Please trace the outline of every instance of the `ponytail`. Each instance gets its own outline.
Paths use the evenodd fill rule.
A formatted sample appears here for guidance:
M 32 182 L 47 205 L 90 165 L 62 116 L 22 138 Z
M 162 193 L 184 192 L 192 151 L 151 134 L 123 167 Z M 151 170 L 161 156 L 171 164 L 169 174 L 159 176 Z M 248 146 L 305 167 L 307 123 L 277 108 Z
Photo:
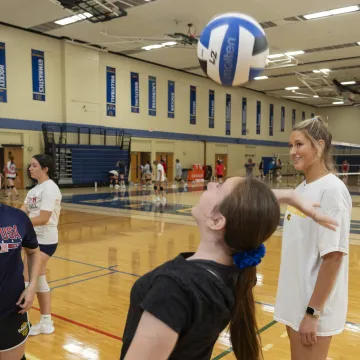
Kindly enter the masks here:
M 230 323 L 230 337 L 234 353 L 237 360 L 258 360 L 263 358 L 262 353 L 261 339 L 258 335 L 258 330 L 255 313 L 255 303 L 253 294 L 253 290 L 256 279 L 256 267 L 249 267 L 238 271 L 234 278 L 236 295 L 236 299 L 235 308 Z

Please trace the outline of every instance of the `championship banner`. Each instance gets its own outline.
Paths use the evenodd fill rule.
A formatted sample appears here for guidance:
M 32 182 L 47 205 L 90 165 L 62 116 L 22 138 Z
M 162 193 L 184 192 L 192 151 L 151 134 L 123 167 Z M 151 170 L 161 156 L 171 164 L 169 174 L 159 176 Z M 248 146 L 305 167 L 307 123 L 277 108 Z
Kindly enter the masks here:
M 6 68 L 6 54 L 5 43 L 0 42 L 0 102 L 2 102 L 6 103 L 7 101 L 7 89 Z
M 196 123 L 196 87 L 194 86 L 190 86 L 190 124 L 195 125 Z
M 256 110 L 256 134 L 260 134 L 261 132 L 261 101 L 257 101 Z
M 148 101 L 148 105 L 149 109 L 148 109 L 150 117 L 151 116 L 156 116 L 156 77 L 150 76 L 149 75 L 148 84 L 148 92 L 149 96 Z
M 40 101 L 46 101 L 45 80 L 45 63 L 44 52 L 36 50 L 31 50 L 32 66 L 32 72 L 33 94 L 33 100 Z
M 270 104 L 269 115 L 269 136 L 273 136 L 274 117 L 274 105 L 272 104 Z
M 115 117 L 116 115 L 116 69 L 112 67 L 107 66 L 106 69 L 106 112 L 107 116 L 110 116 Z
M 175 116 L 175 82 L 169 80 L 168 83 L 168 118 L 174 118 Z
M 213 90 L 209 90 L 209 128 L 214 128 L 214 124 L 215 106 L 215 91 Z
M 302 120 L 305 120 L 306 118 L 306 116 L 305 111 L 302 111 Z
M 292 129 L 295 125 L 296 121 L 296 109 L 293 109 L 292 112 Z
M 283 105 L 281 108 L 281 132 L 284 132 L 285 130 L 285 108 Z
M 134 113 L 139 113 L 139 73 L 131 72 L 130 78 L 131 76 L 131 112 Z
M 244 135 L 248 134 L 247 133 L 247 98 L 243 98 L 242 101 L 242 130 L 241 134 Z
M 226 130 L 225 135 L 231 135 L 231 94 L 226 94 Z

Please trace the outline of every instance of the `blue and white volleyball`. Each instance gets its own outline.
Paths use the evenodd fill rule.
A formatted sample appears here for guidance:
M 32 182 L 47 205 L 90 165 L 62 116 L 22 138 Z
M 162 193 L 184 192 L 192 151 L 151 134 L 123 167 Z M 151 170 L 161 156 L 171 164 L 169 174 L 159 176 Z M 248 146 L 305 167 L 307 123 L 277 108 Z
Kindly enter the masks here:
M 217 83 L 228 86 L 238 86 L 246 83 L 257 77 L 264 71 L 269 53 L 269 48 L 267 39 L 264 31 L 258 22 L 251 17 L 240 13 L 227 13 L 215 17 L 206 26 L 200 36 L 197 49 L 197 55 L 201 66 L 206 75 Z

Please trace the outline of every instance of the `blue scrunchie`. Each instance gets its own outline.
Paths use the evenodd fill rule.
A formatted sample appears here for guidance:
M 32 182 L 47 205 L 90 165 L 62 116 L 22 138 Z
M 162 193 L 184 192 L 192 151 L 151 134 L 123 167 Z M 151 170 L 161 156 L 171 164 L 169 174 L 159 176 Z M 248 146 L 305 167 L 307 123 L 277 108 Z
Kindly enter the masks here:
M 248 267 L 252 267 L 256 266 L 261 263 L 262 258 L 264 257 L 266 253 L 266 249 L 263 243 L 256 249 L 237 253 L 232 256 L 235 264 L 239 269 L 244 269 Z

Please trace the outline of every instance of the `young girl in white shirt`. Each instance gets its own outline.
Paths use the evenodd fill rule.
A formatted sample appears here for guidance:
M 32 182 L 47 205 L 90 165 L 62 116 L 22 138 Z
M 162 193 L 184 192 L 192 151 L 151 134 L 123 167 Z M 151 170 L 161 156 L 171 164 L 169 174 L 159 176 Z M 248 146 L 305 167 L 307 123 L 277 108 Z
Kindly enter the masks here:
M 296 192 L 304 198 L 319 203 L 321 213 L 335 219 L 339 226 L 334 232 L 318 225 L 303 213 L 290 206 L 285 214 L 284 221 L 281 264 L 274 319 L 286 325 L 291 347 L 291 360 L 326 360 L 332 337 L 342 332 L 346 322 L 348 295 L 349 237 L 352 203 L 350 195 L 344 183 L 333 174 L 331 147 L 332 136 L 321 118 L 316 117 L 296 124 L 290 136 L 290 154 L 296 170 L 304 172 L 306 180 L 297 187 Z
M 37 297 L 39 302 L 41 314 L 40 322 L 31 328 L 29 335 L 50 334 L 55 331 L 51 317 L 51 302 L 50 289 L 46 280 L 46 266 L 48 261 L 56 251 L 58 243 L 58 225 L 61 207 L 62 196 L 60 190 L 56 184 L 52 179 L 54 175 L 54 164 L 53 159 L 48 155 L 43 154 L 33 156 L 29 170 L 32 178 L 38 181 L 38 185 L 31 189 L 27 195 L 22 208 L 29 216 L 36 233 L 40 249 L 42 264 L 37 289 Z M 28 275 L 25 271 L 25 281 L 28 281 Z

